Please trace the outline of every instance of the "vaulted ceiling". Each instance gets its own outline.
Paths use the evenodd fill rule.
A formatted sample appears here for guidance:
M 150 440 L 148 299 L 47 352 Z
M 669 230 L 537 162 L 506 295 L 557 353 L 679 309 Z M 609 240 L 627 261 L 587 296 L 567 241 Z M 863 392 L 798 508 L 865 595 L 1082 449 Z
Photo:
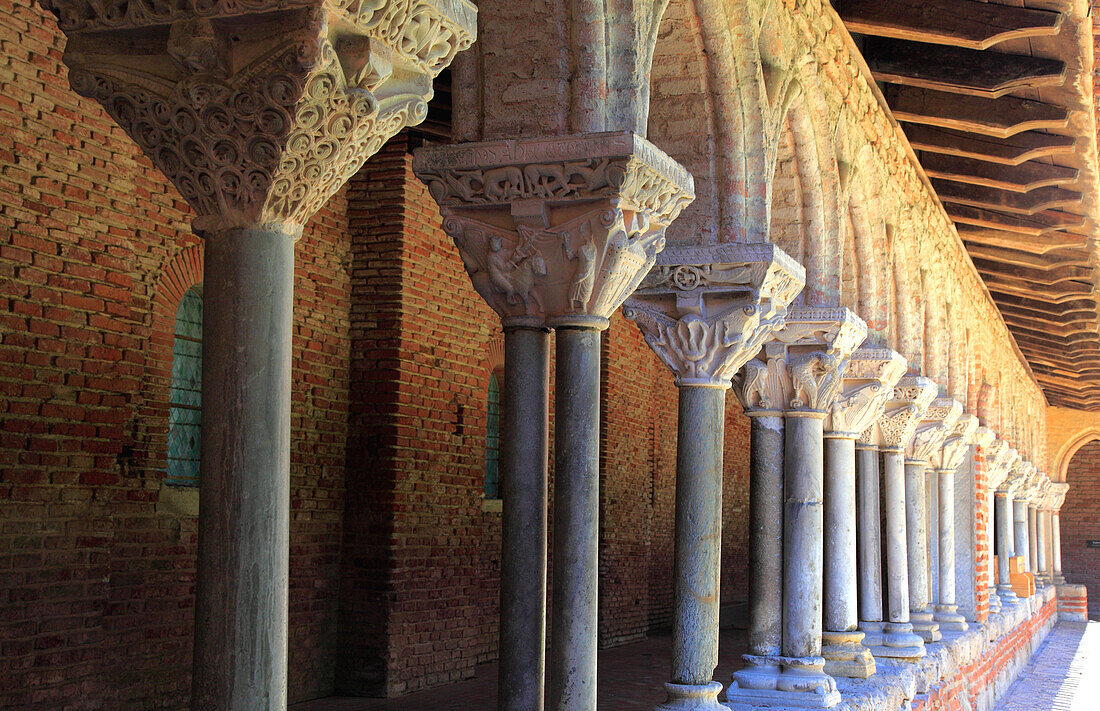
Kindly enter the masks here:
M 893 114 L 900 124 L 1051 404 L 1100 410 L 1100 347 L 1095 250 L 1098 180 L 1095 149 L 1095 107 L 1092 93 L 1093 41 L 1089 3 L 1084 0 L 888 0 L 838 0 L 834 5 L 855 39 Z

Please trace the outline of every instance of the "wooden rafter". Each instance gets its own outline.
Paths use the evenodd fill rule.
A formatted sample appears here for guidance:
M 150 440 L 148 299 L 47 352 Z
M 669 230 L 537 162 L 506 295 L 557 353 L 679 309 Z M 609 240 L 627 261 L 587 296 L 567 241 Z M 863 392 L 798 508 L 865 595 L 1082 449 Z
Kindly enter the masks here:
M 1061 13 L 965 0 L 893 0 L 886 2 L 879 0 L 842 0 L 838 5 L 838 12 L 851 32 L 910 40 L 959 46 L 979 50 L 1010 39 L 1052 35 L 1058 33 L 1062 20 Z
M 980 244 L 993 247 L 1003 247 L 1038 254 L 1045 254 L 1055 250 L 1067 248 L 1083 248 L 1087 243 L 1087 237 L 1067 232 L 1054 232 L 1026 237 L 1018 233 L 997 229 L 958 225 L 959 236 L 968 244 Z
M 1033 160 L 1016 166 L 1006 166 L 975 159 L 938 154 L 926 154 L 921 157 L 921 163 L 929 176 L 948 179 L 986 187 L 1022 193 L 1028 193 L 1037 189 L 1071 183 L 1078 179 L 1079 169 L 1054 165 Z
M 1026 131 L 1063 129 L 1068 125 L 1069 111 L 1061 106 L 1011 96 L 992 99 L 890 84 L 884 92 L 893 113 L 898 120 L 972 132 L 993 137 L 1006 138 Z
M 989 98 L 996 98 L 1018 90 L 1062 85 L 1065 80 L 1065 65 L 1062 61 L 1030 56 L 936 45 L 892 39 L 875 38 L 866 40 L 864 56 L 876 80 L 909 86 Z
M 974 260 L 980 259 L 1045 271 L 1068 266 L 1087 267 L 1091 264 L 1087 254 L 1056 254 L 1036 255 L 1029 252 L 1006 248 L 993 248 L 982 245 L 970 244 L 966 249 Z
M 939 153 L 983 160 L 1006 165 L 1018 165 L 1024 162 L 1058 154 L 1071 153 L 1075 150 L 1076 141 L 1073 137 L 1037 132 L 1024 132 L 1002 139 L 934 126 L 918 124 L 904 124 L 903 129 L 913 148 L 924 152 Z
M 1024 193 L 1010 191 L 943 179 L 933 179 L 932 184 L 942 200 L 959 204 L 1030 215 L 1046 210 L 1064 208 L 1072 208 L 1080 205 L 1083 195 L 1079 192 L 1053 187 L 1038 188 Z
M 945 209 L 950 218 L 959 223 L 1019 233 L 1031 236 L 1039 236 L 1062 229 L 1083 227 L 1085 221 L 1084 217 L 1063 212 L 1048 211 L 1031 215 L 1009 214 L 962 205 L 947 203 Z

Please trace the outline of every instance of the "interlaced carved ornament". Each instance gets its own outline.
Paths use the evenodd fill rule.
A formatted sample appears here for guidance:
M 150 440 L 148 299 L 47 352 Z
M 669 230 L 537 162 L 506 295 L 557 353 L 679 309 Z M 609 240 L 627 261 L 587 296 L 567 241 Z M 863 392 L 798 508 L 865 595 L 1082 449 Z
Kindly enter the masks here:
M 475 289 L 507 323 L 560 326 L 572 323 L 605 326 L 609 317 L 649 272 L 664 244 L 665 228 L 694 197 L 692 176 L 653 146 L 628 131 L 587 135 L 424 148 L 417 151 L 413 169 L 440 206 L 444 229 L 455 243 Z
M 904 357 L 894 351 L 886 349 L 857 349 L 848 361 L 841 392 L 832 405 L 829 416 L 825 423 L 825 432 L 854 438 L 869 427 L 882 413 L 887 401 L 892 397 L 895 386 L 904 373 L 907 365 Z
M 937 455 L 945 440 L 951 432 L 962 412 L 962 406 L 955 400 L 948 398 L 938 398 L 930 404 L 914 433 L 908 453 L 908 458 L 928 463 Z
M 937 387 L 931 380 L 917 376 L 905 376 L 900 379 L 893 390 L 892 398 L 886 403 L 883 413 L 860 437 L 861 441 L 874 443 L 885 449 L 898 451 L 906 448 L 912 439 L 915 430 L 925 412 L 935 397 Z
M 624 315 L 638 326 L 651 348 L 674 374 L 679 385 L 709 385 L 728 387 L 735 373 L 783 323 L 789 301 L 796 296 L 804 280 L 804 270 L 774 245 L 741 245 L 727 244 L 708 247 L 673 247 L 659 255 L 657 264 L 624 307 Z M 700 274 L 702 279 L 674 278 L 678 274 Z
M 425 118 L 434 75 L 473 40 L 474 6 L 449 0 L 373 0 L 355 9 L 372 17 L 367 23 L 345 23 L 332 7 L 319 2 L 288 5 L 285 12 L 271 13 L 271 3 L 232 3 L 78 2 L 55 0 L 51 6 L 70 33 L 65 58 L 73 90 L 99 102 L 173 184 L 198 214 L 197 231 L 260 227 L 298 233 L 305 222 L 392 134 Z M 74 29 L 109 28 L 116 31 L 84 33 Z

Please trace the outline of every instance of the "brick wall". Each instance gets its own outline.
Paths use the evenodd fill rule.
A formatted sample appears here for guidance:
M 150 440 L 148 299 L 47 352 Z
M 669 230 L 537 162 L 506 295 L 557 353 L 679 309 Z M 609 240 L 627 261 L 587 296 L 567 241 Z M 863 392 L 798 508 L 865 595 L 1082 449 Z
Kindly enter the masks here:
M 1066 481 L 1070 487 L 1060 513 L 1061 553 L 1063 575 L 1068 582 L 1086 585 L 1087 590 L 1089 618 L 1100 619 L 1100 548 L 1086 548 L 1086 540 L 1100 540 L 1100 441 L 1093 441 L 1080 448 L 1069 463 Z
M 78 98 L 68 87 L 55 20 L 32 4 L 0 0 L 0 49 L 6 61 L 0 73 L 0 283 L 0 609 L 0 708 L 57 709 L 80 699 L 80 708 L 131 709 L 184 708 L 188 705 L 196 528 L 196 518 L 167 512 L 161 504 L 166 437 L 170 340 L 174 316 L 166 270 L 186 253 L 193 262 L 200 243 L 190 232 L 188 207 L 96 103 Z M 290 696 L 295 699 L 324 695 L 332 689 L 338 554 L 342 511 L 348 365 L 348 318 L 344 200 L 339 195 L 311 222 L 297 248 L 293 353 Z

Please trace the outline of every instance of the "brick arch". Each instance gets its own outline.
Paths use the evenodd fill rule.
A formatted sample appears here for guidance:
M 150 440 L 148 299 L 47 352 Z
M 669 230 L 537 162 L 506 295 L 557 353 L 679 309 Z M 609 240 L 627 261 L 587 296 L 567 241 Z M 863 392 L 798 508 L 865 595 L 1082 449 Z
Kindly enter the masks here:
M 851 163 L 856 170 L 849 179 L 852 183 L 847 207 L 857 257 L 859 314 L 868 325 L 868 344 L 897 346 L 891 340 L 896 329 L 892 328 L 892 322 L 896 315 L 891 313 L 888 290 L 891 285 L 888 261 L 883 257 L 886 253 L 886 231 L 879 197 L 880 177 L 870 159 L 870 149 L 865 144 Z

